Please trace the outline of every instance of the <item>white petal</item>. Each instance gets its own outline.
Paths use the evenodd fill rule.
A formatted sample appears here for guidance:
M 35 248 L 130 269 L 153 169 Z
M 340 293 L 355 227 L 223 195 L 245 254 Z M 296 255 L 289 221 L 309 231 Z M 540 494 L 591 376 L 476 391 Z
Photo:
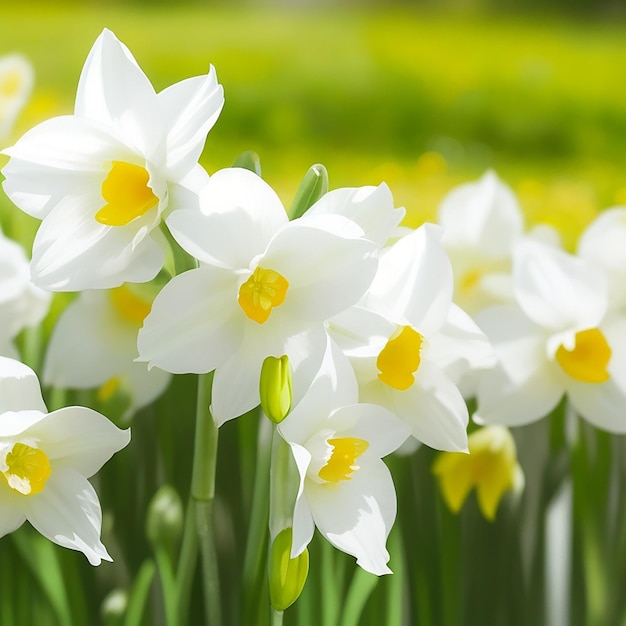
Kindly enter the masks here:
M 171 373 L 208 373 L 226 361 L 238 348 L 242 340 L 241 326 L 233 321 L 234 307 L 238 307 L 235 294 L 236 286 L 232 272 L 205 266 L 181 274 L 172 279 L 157 296 L 138 336 L 139 359 Z
M 614 381 L 610 380 L 602 384 L 568 383 L 568 397 L 575 410 L 585 419 L 598 428 L 612 433 L 621 434 L 626 433 L 626 415 L 624 409 L 626 405 L 626 394 Z
M 83 552 L 92 565 L 99 565 L 102 560 L 112 561 L 100 539 L 102 520 L 102 513 L 96 492 L 84 477 L 70 468 L 59 468 L 54 470 L 47 482 L 44 490 L 40 493 L 30 497 L 25 505 L 27 518 L 34 528 L 51 541 L 65 547 Z
M 273 190 L 259 176 L 240 168 L 227 168 L 212 175 L 200 193 L 200 203 L 204 213 L 174 211 L 167 220 L 167 224 L 178 243 L 190 254 L 203 262 L 234 269 L 247 269 L 254 257 L 264 252 L 270 240 L 279 228 L 287 224 L 288 219 L 280 200 Z
M 444 245 L 452 247 L 471 247 L 479 250 L 486 256 L 493 258 L 501 258 L 509 255 L 514 241 L 522 234 L 523 220 L 520 207 L 511 189 L 499 179 L 494 172 L 488 171 L 479 181 L 462 185 L 451 191 L 443 200 L 439 210 L 439 222 L 444 228 Z
M 97 291 L 84 291 L 63 312 L 57 322 L 49 342 L 44 365 L 43 379 L 46 384 L 64 388 L 89 388 L 99 386 L 128 367 L 136 356 L 136 330 L 129 324 L 122 324 L 114 314 L 108 293 Z
M 423 360 L 415 376 L 415 383 L 408 389 L 404 391 L 391 390 L 394 412 L 411 427 L 411 434 L 421 442 L 435 449 L 453 451 L 465 451 L 467 447 L 467 436 L 466 431 L 469 417 L 466 404 L 459 390 L 446 374 L 435 365 Z
M 404 216 L 405 212 L 403 208 L 395 209 L 391 192 L 386 184 L 382 183 L 377 187 L 368 186 L 356 188 L 343 188 L 330 191 L 321 198 L 306 212 L 306 216 L 328 214 L 342 215 L 356 222 L 363 229 L 365 238 L 375 242 L 377 246 L 382 246 L 389 238 Z
M 402 238 L 381 255 L 378 272 L 364 301 L 366 306 L 382 314 L 397 323 L 410 325 L 426 336 L 440 328 L 446 319 L 452 301 L 453 285 L 452 269 L 448 258 L 440 242 L 441 230 L 437 225 L 425 224 L 409 235 Z
M 3 153 L 19 161 L 38 166 L 44 166 L 58 170 L 58 175 L 70 173 L 104 173 L 104 161 L 133 152 L 110 129 L 96 121 L 74 116 L 60 116 L 46 120 L 25 133 L 14 146 L 4 149 Z
M 303 447 L 295 443 L 289 444 L 299 473 L 300 479 L 299 487 L 293 514 L 292 535 L 292 545 L 291 558 L 294 558 L 303 552 L 310 542 L 313 536 L 315 526 L 313 520 L 304 492 L 304 483 L 307 471 L 311 458 L 310 452 Z
M 369 286 L 376 270 L 376 262 L 371 255 L 374 248 L 372 243 L 360 237 L 348 238 L 314 226 L 312 220 L 294 220 L 279 232 L 269 245 L 267 252 L 259 262 L 260 266 L 265 266 L 282 274 L 289 281 L 289 290 L 285 302 L 276 312 L 279 316 L 288 315 L 293 319 L 305 322 L 323 321 L 356 303 Z M 338 218 L 331 221 L 341 224 L 346 223 L 337 216 L 326 216 L 329 220 L 334 217 Z
M 514 289 L 518 303 L 529 318 L 541 326 L 557 331 L 571 328 L 580 329 L 596 327 L 606 312 L 607 304 L 607 279 L 598 271 L 587 264 L 584 260 L 544 244 L 528 239 L 517 245 L 514 254 L 513 275 Z
M 41 446 L 50 460 L 54 461 L 55 467 L 70 467 L 86 477 L 92 476 L 110 459 L 113 454 L 127 445 L 130 440 L 130 430 L 121 430 L 103 415 L 87 407 L 64 407 L 49 414 L 25 431 L 25 435 L 41 441 Z
M 0 484 L 0 538 L 14 531 L 22 525 L 26 519 L 26 516 L 23 509 L 23 504 L 24 496 L 17 493 L 8 487 L 3 478 L 3 484 Z
M 224 100 L 222 87 L 218 84 L 215 69 L 211 66 L 209 73 L 205 76 L 200 76 L 181 81 L 160 92 L 157 97 L 163 117 L 163 126 L 168 129 L 167 138 L 167 169 L 176 178 L 192 169 L 200 157 L 207 134 L 215 123 L 223 106 Z
M 395 451 L 404 443 L 411 433 L 409 426 L 398 418 L 391 412 L 381 406 L 374 404 L 359 403 L 340 407 L 332 415 L 327 427 L 337 430 L 338 435 L 360 438 L 368 442 L 369 446 L 368 450 L 377 457 L 383 457 Z
M 534 374 L 519 384 L 515 384 L 504 372 L 500 367 L 484 372 L 478 384 L 477 394 L 478 408 L 473 417 L 474 421 L 481 424 L 499 424 L 507 426 L 517 426 L 531 423 L 545 417 L 556 407 L 564 392 L 562 385 L 551 364 L 547 363 L 537 369 Z
M 439 332 L 428 337 L 428 359 L 444 369 L 449 376 L 457 383 L 470 369 L 482 369 L 493 366 L 495 362 L 495 353 L 488 339 L 471 317 L 457 306 L 453 304 L 450 309 L 447 320 Z
M 29 411 L 48 412 L 43 401 L 39 382 L 36 375 L 32 369 L 18 361 L 5 357 L 0 357 L 0 416 L 6 412 Z M 2 429 L 2 419 L 0 419 L 0 429 Z M 10 434 L 1 432 L 6 436 Z
M 395 519 L 396 509 L 396 495 L 391 475 L 383 462 L 376 458 L 366 458 L 367 451 L 359 459 L 362 464 L 361 468 L 353 475 L 351 480 L 341 481 L 335 488 L 307 481 L 305 487 L 305 494 L 316 526 L 325 537 L 339 549 L 357 558 L 357 564 L 367 571 L 377 575 L 392 573 L 387 566 L 389 555 L 385 547 L 387 537 Z
M 119 41 L 111 31 L 105 28 L 94 44 L 83 67 L 78 86 L 75 105 L 75 115 L 96 120 L 119 130 L 120 135 L 145 154 L 152 149 L 156 143 L 162 141 L 158 107 L 154 89 L 126 46 Z M 148 129 L 152 129 L 151 135 L 147 134 Z
M 481 329 L 485 332 L 495 351 L 498 361 L 504 369 L 507 375 L 516 383 L 522 383 L 535 374 L 536 370 L 548 362 L 547 351 L 547 344 L 548 338 L 536 324 L 529 320 L 523 311 L 515 305 L 505 305 L 487 308 L 475 317 Z
M 146 282 L 154 278 L 163 265 L 164 257 L 162 249 L 149 235 L 149 229 L 153 226 L 154 210 L 124 226 L 112 227 L 99 224 L 92 216 L 99 205 L 94 197 L 66 197 L 44 220 L 35 237 L 31 270 L 34 284 L 52 291 L 78 291 L 86 289 L 104 289 L 118 286 L 125 282 Z

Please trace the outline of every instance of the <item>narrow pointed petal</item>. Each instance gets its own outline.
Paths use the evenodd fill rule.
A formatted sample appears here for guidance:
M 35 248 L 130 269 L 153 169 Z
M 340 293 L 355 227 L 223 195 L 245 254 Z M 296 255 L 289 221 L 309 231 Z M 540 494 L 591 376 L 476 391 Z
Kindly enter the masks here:
M 294 558 L 303 552 L 310 542 L 313 536 L 315 527 L 313 518 L 310 511 L 304 492 L 304 487 L 306 474 L 311 458 L 310 453 L 302 446 L 296 443 L 289 444 L 300 476 L 300 483 L 294 510 L 292 531 L 293 533 L 291 558 Z
M 150 82 L 138 65 L 129 49 L 118 40 L 110 30 L 105 28 L 94 44 L 83 67 L 78 86 L 75 105 L 75 116 L 84 117 L 101 122 L 110 127 L 119 128 L 120 135 L 128 139 L 133 146 L 143 152 L 152 141 L 142 129 L 159 129 L 158 110 L 155 92 Z
M 380 256 L 378 272 L 365 299 L 365 305 L 382 314 L 397 323 L 411 325 L 425 335 L 433 333 L 443 325 L 452 301 L 453 285 L 452 269 L 448 258 L 440 242 L 441 230 L 437 225 L 425 224 L 393 245 Z
M 90 483 L 77 472 L 69 468 L 58 468 L 51 476 L 42 492 L 29 498 L 25 509 L 28 520 L 37 531 L 58 545 L 83 552 L 92 565 L 99 565 L 102 560 L 112 560 L 100 539 L 102 515 L 97 495 Z
M 223 88 L 217 82 L 217 76 L 212 65 L 208 74 L 187 79 L 174 84 L 159 93 L 157 97 L 163 118 L 163 126 L 169 129 L 167 136 L 167 167 L 170 172 L 186 173 L 198 162 L 207 134 L 216 122 L 224 103 Z

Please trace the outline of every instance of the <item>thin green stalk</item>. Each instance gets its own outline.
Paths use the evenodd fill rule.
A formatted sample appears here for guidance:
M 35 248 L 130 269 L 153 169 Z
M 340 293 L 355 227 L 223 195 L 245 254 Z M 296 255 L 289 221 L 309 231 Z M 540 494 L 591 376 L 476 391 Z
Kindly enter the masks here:
M 196 531 L 195 512 L 194 502 L 190 499 L 188 503 L 185 519 L 185 523 L 177 571 L 176 575 L 178 590 L 178 604 L 177 608 L 178 622 L 181 626 L 186 625 L 195 569 L 196 569 L 198 546 L 198 535 Z
M 191 497 L 195 504 L 196 527 L 200 546 L 200 557 L 203 573 L 203 591 L 207 626 L 219 626 L 221 622 L 221 609 L 218 572 L 214 538 L 213 509 L 214 501 L 218 435 L 218 429 L 209 410 L 213 373 L 198 376 L 195 441 L 191 489 Z
M 283 618 L 284 612 L 282 611 L 277 611 L 273 609 L 272 610 L 271 626 L 282 626 L 283 624 Z
M 263 593 L 267 594 L 265 585 L 266 575 L 266 564 L 268 540 L 269 496 L 271 445 L 272 432 L 271 423 L 262 415 L 258 425 L 258 437 L 252 506 L 247 537 L 243 576 L 243 593 L 244 623 L 250 623 L 258 616 L 258 612 L 262 606 L 267 606 L 267 600 L 263 604 L 261 600 Z

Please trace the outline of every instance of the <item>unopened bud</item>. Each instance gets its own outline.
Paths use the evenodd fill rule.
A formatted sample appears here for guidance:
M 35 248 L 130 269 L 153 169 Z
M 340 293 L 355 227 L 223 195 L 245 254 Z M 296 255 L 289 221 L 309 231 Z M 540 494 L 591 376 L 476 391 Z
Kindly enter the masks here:
M 175 551 L 182 532 L 184 515 L 181 500 L 175 489 L 168 485 L 162 485 L 149 503 L 146 526 L 146 533 L 149 540 L 153 545 L 161 545 L 171 552 Z
M 265 359 L 262 366 L 260 378 L 260 389 L 261 407 L 271 421 L 278 424 L 290 413 L 292 401 L 292 380 L 291 369 L 288 356 L 284 355 L 279 358 L 270 356 Z
M 328 192 L 328 174 L 326 168 L 321 164 L 317 164 L 310 167 L 303 179 L 298 189 L 289 213 L 291 219 L 295 219 L 300 217 L 314 204 L 324 195 Z
M 285 528 L 276 537 L 272 543 L 269 566 L 269 578 L 270 600 L 273 608 L 277 611 L 283 611 L 296 601 L 302 592 L 307 578 L 309 565 L 309 556 L 307 548 L 295 558 L 291 558 L 292 540 L 292 528 Z

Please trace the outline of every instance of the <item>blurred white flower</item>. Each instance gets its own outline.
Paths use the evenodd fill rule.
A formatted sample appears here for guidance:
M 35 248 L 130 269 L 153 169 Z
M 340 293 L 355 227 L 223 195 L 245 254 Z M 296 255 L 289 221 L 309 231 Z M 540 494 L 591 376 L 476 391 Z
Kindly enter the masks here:
M 244 169 L 229 168 L 213 174 L 200 195 L 203 212 L 177 211 L 168 218 L 168 226 L 182 247 L 201 262 L 200 267 L 174 277 L 158 295 L 138 337 L 140 359 L 172 373 L 204 373 L 215 370 L 212 399 L 213 414 L 218 424 L 241 415 L 259 404 L 259 381 L 262 363 L 266 357 L 287 355 L 294 372 L 294 400 L 300 397 L 319 367 L 326 343 L 324 321 L 356 302 L 369 286 L 376 269 L 375 245 L 363 237 L 363 230 L 352 220 L 337 214 L 306 215 L 290 222 L 278 196 L 261 178 Z M 307 378 L 295 372 L 306 361 L 311 375 Z
M 26 520 L 45 537 L 62 546 L 83 552 L 93 566 L 111 558 L 100 539 L 102 516 L 97 494 L 87 479 L 98 471 L 113 454 L 126 446 L 130 439 L 130 432 L 120 430 L 102 415 L 90 409 L 81 407 L 67 407 L 48 413 L 43 401 L 37 377 L 31 369 L 19 362 L 5 357 L 0 358 L 0 536 L 4 536 L 20 527 Z
M 511 301 L 513 297 L 510 274 L 512 246 L 523 233 L 523 216 L 514 193 L 493 171 L 488 171 L 476 182 L 463 184 L 449 192 L 444 198 L 439 208 L 438 220 L 444 230 L 442 241 L 448 253 L 454 271 L 454 301 L 472 315 L 486 306 Z
M 77 91 L 74 115 L 53 118 L 28 131 L 15 145 L 3 151 L 11 158 L 3 170 L 5 192 L 20 209 L 42 221 L 33 245 L 32 276 L 35 283 L 48 290 L 59 291 L 110 288 L 126 282 L 145 282 L 153 278 L 163 265 L 162 235 L 157 228 L 165 214 L 175 209 L 198 206 L 195 191 L 208 176 L 197 163 L 207 134 L 215 122 L 223 105 L 223 93 L 212 67 L 207 75 L 191 78 L 175 84 L 157 94 L 129 51 L 110 31 L 105 29 L 95 42 L 84 65 Z
M 148 371 L 146 364 L 134 362 L 137 357 L 137 333 L 150 309 L 152 299 L 142 286 L 123 285 L 112 290 L 84 291 L 64 310 L 56 324 L 49 342 L 44 365 L 43 378 L 44 383 L 55 387 L 76 389 L 100 387 L 101 400 L 121 389 L 129 394 L 129 401 L 122 418 L 128 418 L 138 409 L 152 402 L 165 390 L 171 379 L 171 375 L 157 368 Z
M 30 279 L 29 263 L 21 246 L 16 242 L 8 238 L 0 230 L 0 354 L 14 358 L 19 358 L 13 340 L 20 331 L 26 327 L 35 326 L 41 322 L 48 312 L 51 298 L 50 294 L 34 286 Z
M 477 319 L 493 344 L 499 363 L 493 370 L 485 372 L 478 385 L 478 409 L 475 419 L 480 422 L 514 426 L 538 420 L 548 414 L 566 393 L 574 409 L 584 418 L 599 428 L 618 433 L 626 433 L 626 417 L 623 412 L 626 401 L 626 320 L 608 315 L 608 297 L 607 282 L 603 274 L 582 259 L 538 242 L 526 241 L 518 245 L 514 254 L 513 280 L 516 303 L 487 309 Z
M 337 548 L 356 557 L 358 566 L 378 576 L 392 571 L 386 566 L 389 558 L 385 543 L 396 516 L 396 492 L 389 470 L 381 459 L 398 448 L 409 435 L 409 428 L 381 406 L 358 403 L 358 388 L 349 363 L 337 347 L 329 347 L 319 371 L 305 396 L 278 427 L 279 432 L 290 445 L 300 476 L 300 482 L 293 517 L 292 559 L 301 554 L 312 538 L 315 526 Z
M 34 71 L 31 63 L 22 54 L 13 54 L 0 57 L 0 141 L 8 137 L 12 130 L 19 114 L 30 98 L 34 83 Z

